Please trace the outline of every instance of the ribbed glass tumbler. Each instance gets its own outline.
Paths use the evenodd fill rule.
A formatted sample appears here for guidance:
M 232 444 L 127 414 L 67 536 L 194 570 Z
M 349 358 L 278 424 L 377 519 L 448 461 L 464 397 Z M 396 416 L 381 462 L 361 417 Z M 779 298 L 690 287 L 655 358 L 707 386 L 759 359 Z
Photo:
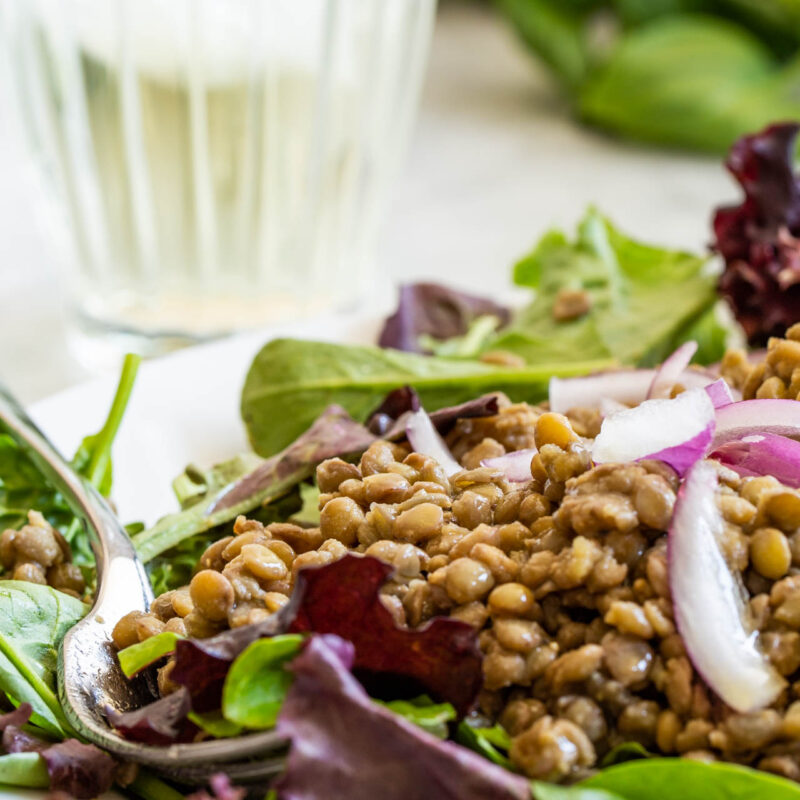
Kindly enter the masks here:
M 374 271 L 374 244 L 387 189 L 399 163 L 417 103 L 434 17 L 434 0 L 6 0 L 0 4 L 0 32 L 21 128 L 35 156 L 40 197 L 77 317 L 85 330 L 135 339 L 134 347 L 150 353 L 174 342 L 191 341 L 356 304 L 365 297 Z

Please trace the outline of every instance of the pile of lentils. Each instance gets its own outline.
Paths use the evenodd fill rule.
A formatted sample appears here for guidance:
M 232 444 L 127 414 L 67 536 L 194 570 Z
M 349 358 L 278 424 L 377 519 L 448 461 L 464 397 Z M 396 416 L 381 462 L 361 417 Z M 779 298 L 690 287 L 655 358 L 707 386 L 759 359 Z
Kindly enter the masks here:
M 349 551 L 368 554 L 394 565 L 393 579 L 381 591 L 398 624 L 416 627 L 437 615 L 448 615 L 476 626 L 483 654 L 484 685 L 475 715 L 487 724 L 500 723 L 510 735 L 512 763 L 532 778 L 569 782 L 589 774 L 613 747 L 636 741 L 652 752 L 701 760 L 736 761 L 800 781 L 800 493 L 769 477 L 744 478 L 713 461 L 720 480 L 717 500 L 726 525 L 722 544 L 727 560 L 741 575 L 760 644 L 788 686 L 770 708 L 747 714 L 734 712 L 713 695 L 693 668 L 674 623 L 667 570 L 666 535 L 679 483 L 673 471 L 658 461 L 593 466 L 589 449 L 602 421 L 595 410 L 575 409 L 563 416 L 539 407 L 505 402 L 496 416 L 459 421 L 446 440 L 464 470 L 449 478 L 435 460 L 398 443 L 376 441 L 356 464 L 333 458 L 317 467 L 321 514 L 318 528 L 237 518 L 232 533 L 208 546 L 189 585 L 159 596 L 148 613 L 131 612 L 114 629 L 114 643 L 121 649 L 165 630 L 200 638 L 263 619 L 286 603 L 300 568 L 332 562 Z M 748 397 L 797 397 L 800 390 L 800 325 L 771 342 L 764 360 L 754 363 L 735 350 L 725 357 L 722 373 Z M 529 484 L 510 484 L 501 472 L 482 466 L 484 459 L 535 446 Z M 46 578 L 60 561 L 39 561 L 3 534 L 1 558 L 16 571 L 37 562 Z M 169 662 L 158 671 L 161 693 L 173 691 Z

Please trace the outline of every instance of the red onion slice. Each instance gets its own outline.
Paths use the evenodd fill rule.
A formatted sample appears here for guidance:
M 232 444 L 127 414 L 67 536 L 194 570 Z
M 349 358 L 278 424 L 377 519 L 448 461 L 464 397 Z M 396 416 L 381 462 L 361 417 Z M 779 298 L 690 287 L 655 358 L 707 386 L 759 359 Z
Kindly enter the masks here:
M 731 403 L 735 402 L 735 397 L 728 383 L 722 377 L 704 387 L 710 398 L 715 408 L 720 408 Z
M 770 434 L 794 437 L 800 436 L 800 401 L 785 399 L 754 399 L 732 403 L 717 409 L 716 416 L 716 428 L 713 444 L 714 449 L 726 442 L 741 439 L 752 434 Z
M 716 471 L 708 462 L 700 461 L 693 466 L 679 491 L 668 535 L 669 580 L 676 624 L 692 664 L 708 685 L 725 703 L 740 713 L 755 711 L 770 704 L 787 684 L 758 648 L 756 634 L 749 623 L 748 612 L 739 575 L 731 571 L 718 544 L 723 530 L 723 519 L 717 506 L 715 494 L 718 482 Z
M 626 462 L 647 459 L 657 459 L 666 462 L 681 475 L 706 453 L 713 437 L 715 412 L 713 403 L 704 389 L 691 389 L 671 399 L 655 399 L 645 401 L 633 408 L 622 411 L 605 418 L 592 447 L 592 456 L 595 463 Z
M 753 476 L 772 475 L 784 485 L 800 489 L 800 442 L 786 437 L 770 434 L 755 434 L 739 440 L 727 442 L 711 453 L 710 457 L 719 461 L 744 476 Z
M 605 417 L 618 412 L 626 410 L 630 407 L 614 399 L 605 397 L 600 399 L 599 410 L 602 416 Z
M 531 461 L 534 455 L 538 452 L 536 448 L 530 448 L 511 452 L 500 456 L 481 460 L 482 466 L 502 471 L 509 481 L 519 483 L 523 482 L 527 483 L 532 479 L 531 468 Z
M 446 444 L 436 429 L 429 416 L 422 407 L 417 410 L 409 413 L 406 423 L 406 434 L 409 442 L 415 451 L 435 459 L 444 469 L 447 475 L 451 476 L 458 472 L 463 471 L 463 467 L 456 461 Z
M 673 387 L 679 380 L 681 375 L 690 363 L 698 348 L 697 342 L 692 340 L 684 343 L 677 348 L 670 356 L 666 358 L 657 370 L 647 394 L 647 399 L 662 398 L 669 397 Z

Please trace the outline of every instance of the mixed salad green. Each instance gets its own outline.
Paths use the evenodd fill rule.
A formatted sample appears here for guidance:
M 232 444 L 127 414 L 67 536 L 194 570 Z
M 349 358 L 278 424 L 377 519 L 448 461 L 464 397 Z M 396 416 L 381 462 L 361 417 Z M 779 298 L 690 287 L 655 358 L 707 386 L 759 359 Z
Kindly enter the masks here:
M 589 210 L 572 239 L 552 231 L 513 270 L 515 284 L 531 289 L 530 303 L 516 311 L 429 283 L 405 288 L 377 347 L 339 345 L 284 339 L 268 343 L 253 361 L 242 391 L 241 411 L 254 450 L 208 469 L 191 466 L 173 482 L 179 509 L 147 529 L 131 525 L 132 538 L 158 594 L 185 585 L 206 546 L 228 533 L 240 513 L 263 521 L 314 520 L 320 494 L 313 480 L 315 466 L 327 458 L 358 455 L 378 437 L 394 437 L 394 422 L 417 395 L 430 410 L 434 427 L 460 417 L 488 415 L 497 411 L 496 391 L 530 403 L 544 400 L 550 378 L 576 376 L 612 366 L 646 366 L 658 363 L 682 342 L 697 341 L 699 363 L 715 362 L 740 331 L 719 308 L 720 274 L 708 257 L 649 246 L 626 237 L 596 211 Z M 117 731 L 140 743 L 163 744 L 274 728 L 291 743 L 286 772 L 270 793 L 282 800 L 343 800 L 444 797 L 555 800 L 629 800 L 756 797 L 768 800 L 800 800 L 800 785 L 740 766 L 656 758 L 632 741 L 610 751 L 598 773 L 571 788 L 530 781 L 513 771 L 506 731 L 464 719 L 481 685 L 481 657 L 476 632 L 466 623 L 441 617 L 421 629 L 399 629 L 378 596 L 391 569 L 377 559 L 346 556 L 322 568 L 301 572 L 291 601 L 268 620 L 201 640 L 166 631 L 118 653 L 123 672 L 132 677 L 173 654 L 173 678 L 182 688 L 142 709 L 108 716 Z M 84 601 L 45 586 L 4 579 L 0 581 L 0 784 L 61 789 L 90 798 L 114 783 L 147 800 L 171 800 L 182 795 L 144 770 L 133 777 L 97 748 L 78 742 L 55 696 L 56 651 L 62 636 L 89 608 Z M 11 436 L 0 434 L 0 524 L 18 529 L 30 509 L 37 509 L 63 534 L 93 587 L 93 558 L 82 528 Z M 108 418 L 98 433 L 83 440 L 72 464 L 107 497 L 112 488 L 111 447 L 133 387 L 138 361 L 128 356 Z M 780 261 L 788 246 L 783 230 L 800 234 L 800 203 L 771 204 L 772 224 L 758 231 L 764 275 Z M 400 694 L 386 676 L 390 662 L 392 679 L 405 676 L 424 691 L 415 698 Z M 236 800 L 244 795 L 221 779 L 211 785 L 217 800 Z M 563 298 L 579 299 L 578 312 L 559 315 L 553 311 Z M 755 168 L 775 132 L 755 142 Z M 775 191 L 775 171 L 765 170 L 765 185 Z M 739 250 L 726 266 L 741 268 Z M 359 778 L 342 786 L 343 772 Z M 760 297 L 755 287 L 747 312 Z M 770 193 L 751 191 L 762 202 Z M 750 201 L 745 213 L 759 216 Z

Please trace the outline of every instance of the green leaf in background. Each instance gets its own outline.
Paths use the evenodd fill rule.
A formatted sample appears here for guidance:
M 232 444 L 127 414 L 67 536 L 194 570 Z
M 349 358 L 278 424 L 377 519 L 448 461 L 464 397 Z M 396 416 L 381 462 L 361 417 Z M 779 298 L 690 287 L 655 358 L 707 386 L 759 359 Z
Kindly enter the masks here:
M 628 800 L 751 800 L 800 800 L 800 784 L 767 773 L 732 764 L 710 763 L 674 758 L 661 758 L 645 760 L 631 761 L 604 770 L 577 785 L 574 789 L 601 789 Z M 574 800 L 591 800 L 578 795 Z M 552 800 L 548 796 L 540 800 Z
M 35 752 L 23 752 L 0 756 L 0 786 L 5 785 L 29 788 L 49 788 L 50 780 L 44 760 L 40 754 Z
M 541 364 L 520 368 L 497 367 L 477 361 L 439 358 L 364 346 L 353 346 L 288 339 L 276 339 L 264 346 L 251 365 L 242 394 L 241 409 L 252 445 L 261 455 L 269 455 L 280 450 L 306 430 L 330 403 L 340 404 L 354 419 L 363 420 L 380 403 L 389 391 L 408 384 L 417 390 L 426 409 L 432 410 L 466 401 L 489 391 L 504 391 L 513 399 L 537 402 L 546 396 L 548 379 L 553 375 L 568 376 L 603 368 L 609 365 L 608 359 L 572 363 Z
M 118 653 L 118 657 L 121 668 L 126 677 L 130 678 L 146 667 L 174 651 L 176 642 L 185 637 L 170 631 L 162 631 L 162 632 L 143 641 L 125 648 Z
M 569 8 L 569 3 L 547 0 L 496 0 L 498 7 L 513 22 L 520 37 L 553 71 L 566 86 L 574 88 L 581 83 L 587 70 L 587 56 L 581 9 Z
M 456 741 L 468 748 L 480 754 L 492 762 L 512 771 L 517 771 L 508 757 L 507 753 L 511 745 L 511 740 L 507 732 L 499 724 L 489 728 L 473 727 L 464 720 L 458 726 L 456 732 Z
M 35 713 L 33 721 L 48 732 L 60 736 L 69 730 L 55 694 L 55 679 L 58 644 L 66 632 L 86 614 L 88 607 L 78 600 L 49 587 L 27 582 L 4 580 L 0 582 L 0 690 L 18 703 L 29 702 Z
M 441 739 L 446 739 L 448 735 L 448 724 L 457 718 L 456 711 L 450 703 L 433 703 L 430 697 L 425 695 L 409 700 L 396 700 L 387 702 L 375 701 L 427 732 Z
M 707 363 L 721 358 L 729 332 L 714 315 L 716 277 L 709 269 L 708 259 L 690 253 L 649 246 L 626 237 L 595 210 L 590 210 L 579 224 L 575 240 L 571 242 L 560 232 L 554 230 L 544 236 L 534 251 L 515 265 L 514 282 L 537 290 L 533 302 L 516 314 L 510 326 L 486 346 L 490 349 L 504 349 L 521 356 L 529 363 L 611 358 L 625 365 L 658 363 L 682 341 L 700 335 L 703 357 Z M 553 304 L 561 289 L 581 289 L 589 295 L 592 307 L 586 314 L 574 320 L 558 321 L 553 317 Z
M 738 137 L 756 130 L 775 120 L 800 117 L 800 100 L 798 74 L 789 68 L 782 68 L 767 48 L 744 28 L 722 19 L 698 15 L 674 15 L 660 18 L 625 35 L 605 66 L 595 71 L 579 91 L 578 104 L 581 113 L 587 120 L 624 136 L 667 145 L 724 153 Z
M 268 729 L 274 727 L 279 712 L 294 677 L 284 666 L 297 655 L 304 638 L 301 634 L 289 634 L 258 640 L 249 645 L 232 663 L 223 687 L 222 712 L 226 720 L 250 729 Z
M 314 483 L 302 482 L 299 486 L 299 493 L 301 504 L 300 509 L 289 517 L 289 521 L 302 526 L 312 527 L 320 525 L 320 511 L 319 507 L 320 493 L 318 486 Z

